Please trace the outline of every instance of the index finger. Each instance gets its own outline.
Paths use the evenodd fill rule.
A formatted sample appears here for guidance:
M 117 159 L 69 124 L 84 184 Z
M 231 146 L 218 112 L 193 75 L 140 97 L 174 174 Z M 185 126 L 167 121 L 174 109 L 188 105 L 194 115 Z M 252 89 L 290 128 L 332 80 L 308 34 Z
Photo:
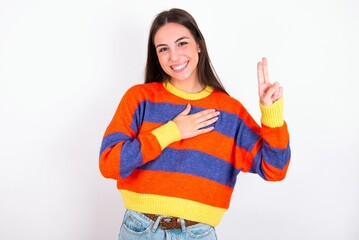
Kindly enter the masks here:
M 214 109 L 206 109 L 204 110 L 203 110 L 199 112 L 193 114 L 192 116 L 195 118 L 199 118 L 208 114 L 214 113 L 217 111 Z

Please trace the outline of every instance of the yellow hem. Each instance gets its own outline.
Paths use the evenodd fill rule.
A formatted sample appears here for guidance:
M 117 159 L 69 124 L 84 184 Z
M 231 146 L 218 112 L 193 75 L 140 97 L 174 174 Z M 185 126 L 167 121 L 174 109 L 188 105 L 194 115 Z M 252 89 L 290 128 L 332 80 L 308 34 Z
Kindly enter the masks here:
M 132 210 L 145 213 L 150 213 L 168 216 L 172 216 L 179 217 L 185 219 L 199 222 L 207 224 L 213 226 L 217 226 L 222 218 L 227 209 L 212 206 L 190 200 L 180 198 L 172 197 L 150 194 L 142 194 L 126 190 L 120 190 L 123 198 L 124 202 L 126 208 Z

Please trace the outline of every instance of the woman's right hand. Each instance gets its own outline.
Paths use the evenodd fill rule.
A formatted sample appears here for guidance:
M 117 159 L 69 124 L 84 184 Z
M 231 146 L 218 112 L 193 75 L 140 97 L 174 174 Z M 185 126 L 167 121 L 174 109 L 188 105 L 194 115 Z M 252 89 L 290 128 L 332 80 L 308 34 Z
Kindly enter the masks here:
M 214 109 L 208 109 L 189 115 L 191 109 L 191 105 L 187 103 L 185 110 L 175 117 L 172 121 L 175 122 L 181 134 L 181 138 L 184 139 L 190 138 L 202 134 L 212 131 L 214 128 L 213 126 L 209 127 L 208 126 L 216 122 L 218 119 L 219 112 Z

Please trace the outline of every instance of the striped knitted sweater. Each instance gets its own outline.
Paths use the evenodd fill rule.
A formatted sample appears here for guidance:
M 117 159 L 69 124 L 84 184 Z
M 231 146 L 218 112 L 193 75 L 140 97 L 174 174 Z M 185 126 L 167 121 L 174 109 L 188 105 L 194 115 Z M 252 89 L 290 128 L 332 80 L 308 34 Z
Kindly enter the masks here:
M 131 87 L 124 95 L 104 135 L 101 147 L 99 167 L 103 177 L 117 179 L 117 186 L 122 195 L 126 208 L 141 212 L 180 217 L 186 219 L 205 223 L 214 226 L 218 224 L 229 206 L 231 197 L 237 176 L 241 172 L 249 172 L 258 174 L 267 181 L 275 181 L 282 180 L 285 176 L 290 159 L 289 135 L 286 124 L 283 118 L 283 99 L 279 99 L 270 107 L 261 106 L 262 115 L 261 122 L 261 127 L 257 124 L 240 102 L 226 94 L 209 87 L 198 93 L 190 94 L 176 88 L 168 82 L 142 84 Z M 185 109 L 187 103 L 191 104 L 191 114 L 206 109 L 213 108 L 220 112 L 218 121 L 214 123 L 214 131 L 188 139 L 181 140 L 181 136 L 176 124 L 171 120 Z

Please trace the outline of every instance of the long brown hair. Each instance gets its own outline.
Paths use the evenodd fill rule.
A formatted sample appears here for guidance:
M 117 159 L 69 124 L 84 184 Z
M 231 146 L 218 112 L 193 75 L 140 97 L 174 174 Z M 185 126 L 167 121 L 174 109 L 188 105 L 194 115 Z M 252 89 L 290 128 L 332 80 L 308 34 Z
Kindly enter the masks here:
M 169 10 L 159 13 L 153 21 L 150 31 L 148 41 L 147 61 L 145 71 L 145 83 L 158 82 L 162 82 L 168 79 L 169 77 L 163 70 L 160 65 L 157 55 L 154 43 L 154 37 L 160 27 L 161 27 L 167 23 L 176 23 L 181 25 L 185 27 L 190 31 L 199 47 L 201 51 L 199 54 L 198 71 L 198 78 L 200 82 L 205 85 L 212 86 L 213 88 L 228 94 L 219 79 L 213 67 L 209 57 L 204 37 L 199 29 L 195 20 L 189 13 L 182 9 L 174 8 Z

